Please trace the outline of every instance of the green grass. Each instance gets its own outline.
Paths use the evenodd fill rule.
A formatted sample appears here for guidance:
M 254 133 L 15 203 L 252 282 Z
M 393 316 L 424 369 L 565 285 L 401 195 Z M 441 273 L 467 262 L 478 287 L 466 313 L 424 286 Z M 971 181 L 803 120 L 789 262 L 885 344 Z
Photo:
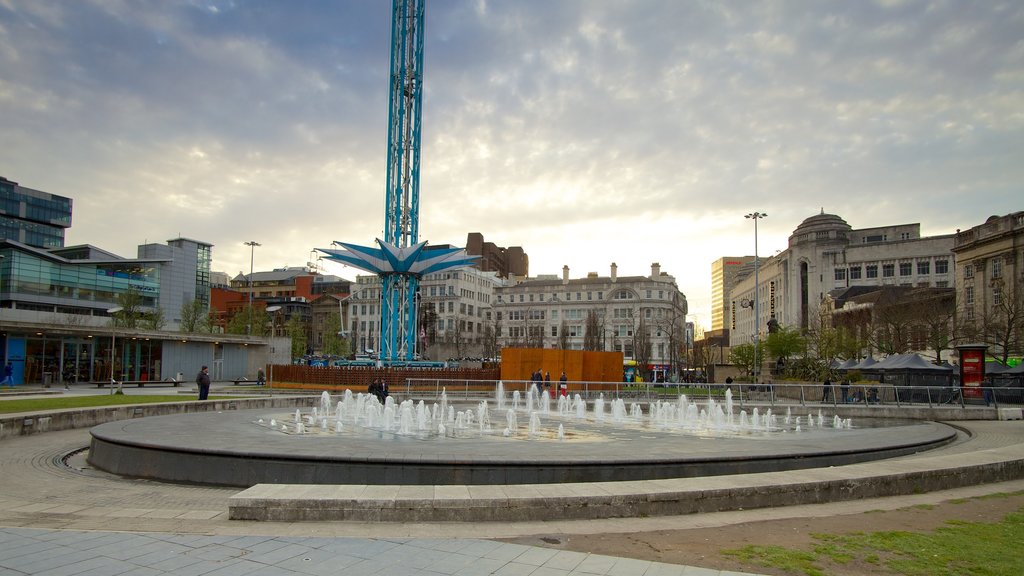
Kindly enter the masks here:
M 197 396 L 193 394 L 171 395 L 113 395 L 107 394 L 103 395 L 45 398 L 15 399 L 0 401 L 0 413 L 14 413 L 111 406 L 150 403 L 195 401 Z M 210 396 L 212 400 L 237 398 L 232 396 Z
M 842 565 L 857 561 L 887 569 L 891 573 L 913 576 L 952 576 L 965 574 L 983 576 L 1021 575 L 1024 557 L 1024 507 L 994 523 L 952 521 L 932 532 L 893 531 L 839 535 L 829 534 L 812 534 L 817 542 L 810 551 L 773 546 L 751 546 L 723 551 L 723 554 L 754 565 L 777 568 L 791 573 L 818 576 L 829 572 L 829 566 Z

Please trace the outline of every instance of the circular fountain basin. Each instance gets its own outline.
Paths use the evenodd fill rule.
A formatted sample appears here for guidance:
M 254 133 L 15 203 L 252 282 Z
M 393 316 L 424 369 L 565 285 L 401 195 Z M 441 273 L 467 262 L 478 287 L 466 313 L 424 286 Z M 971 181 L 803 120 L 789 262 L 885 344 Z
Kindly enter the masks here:
M 533 435 L 523 426 L 506 437 L 503 413 L 490 416 L 493 429 L 466 428 L 439 433 L 401 433 L 347 424 L 339 431 L 324 431 L 314 424 L 301 434 L 295 432 L 294 417 L 285 410 L 259 410 L 158 416 L 102 424 L 93 428 L 89 462 L 95 467 L 119 475 L 168 481 L 243 487 L 264 483 L 295 484 L 492 485 L 645 480 L 750 473 L 836 466 L 915 453 L 949 443 L 957 437 L 956 429 L 934 422 L 859 419 L 852 428 L 813 427 L 798 431 L 793 427 L 771 431 L 731 429 L 714 430 L 658 427 L 651 424 L 582 420 L 545 413 Z M 563 436 L 556 432 L 561 423 Z

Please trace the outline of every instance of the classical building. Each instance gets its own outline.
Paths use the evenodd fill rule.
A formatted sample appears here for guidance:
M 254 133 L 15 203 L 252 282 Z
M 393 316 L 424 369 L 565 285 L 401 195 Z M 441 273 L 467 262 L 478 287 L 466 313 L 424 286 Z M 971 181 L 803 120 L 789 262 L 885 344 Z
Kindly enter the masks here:
M 420 299 L 418 349 L 424 359 L 439 360 L 454 358 L 496 356 L 497 352 L 487 330 L 495 290 L 507 283 L 494 272 L 467 268 L 459 270 L 439 272 L 425 275 L 420 279 L 419 292 Z M 380 277 L 373 275 L 362 275 L 357 277 L 349 303 L 349 323 L 354 351 L 374 353 L 379 349 L 380 329 Z
M 627 359 L 646 362 L 648 371 L 664 371 L 675 368 L 686 342 L 686 315 L 688 311 L 686 297 L 679 289 L 673 276 L 661 271 L 659 263 L 652 264 L 650 276 L 617 276 L 617 265 L 612 263 L 608 277 L 592 273 L 583 278 L 570 279 L 568 266 L 564 267 L 562 276 L 538 276 L 496 290 L 494 329 L 500 346 L 612 351 L 622 352 Z
M 962 319 L 982 329 L 987 325 L 1005 324 L 1016 316 L 1018 325 L 1017 332 L 1024 330 L 1019 324 L 1019 319 L 1024 311 L 1024 272 L 1024 212 L 1016 212 L 1002 216 L 992 216 L 982 224 L 963 231 L 957 231 L 953 251 L 956 256 L 956 298 Z M 1024 350 L 1008 350 L 1009 355 L 1020 355 Z M 1000 354 L 1002 350 L 992 349 L 989 353 Z
M 822 312 L 822 303 L 830 291 L 856 286 L 911 286 L 944 288 L 953 287 L 953 234 L 921 237 L 918 223 L 859 229 L 854 229 L 839 216 L 822 212 L 803 221 L 789 237 L 788 247 L 772 257 L 760 259 L 756 296 L 754 274 L 739 280 L 730 293 L 729 346 L 752 342 L 756 329 L 763 337 L 772 318 L 782 326 L 805 330 L 815 326 Z M 754 308 L 759 310 L 760 318 L 754 319 Z
M 24 187 L 12 181 L 0 176 L 0 239 L 13 240 L 31 246 L 43 248 L 58 248 L 64 246 L 65 230 L 71 226 L 72 210 L 72 199 Z

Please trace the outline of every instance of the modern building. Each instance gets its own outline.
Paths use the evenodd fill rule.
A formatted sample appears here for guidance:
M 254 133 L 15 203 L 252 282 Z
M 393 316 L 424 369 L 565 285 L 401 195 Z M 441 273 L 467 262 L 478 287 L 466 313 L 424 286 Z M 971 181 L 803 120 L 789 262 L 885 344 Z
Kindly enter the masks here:
M 71 226 L 72 214 L 72 199 L 24 187 L 12 181 L 0 176 L 0 239 L 13 240 L 27 245 L 46 249 L 63 247 L 65 240 L 65 230 Z
M 855 286 L 909 286 L 942 288 L 954 286 L 953 234 L 921 237 L 918 223 L 858 229 L 854 229 L 839 216 L 822 212 L 803 221 L 789 237 L 788 247 L 772 257 L 760 259 L 756 295 L 754 274 L 740 279 L 730 293 L 729 346 L 752 342 L 756 329 L 762 337 L 766 335 L 769 321 L 773 319 L 782 326 L 805 330 L 815 328 L 823 312 L 822 304 L 830 291 Z M 759 309 L 760 318 L 754 319 L 754 309 Z
M 729 295 L 736 282 L 752 271 L 752 264 L 755 256 L 726 256 L 712 262 L 711 269 L 712 286 L 711 295 L 711 330 L 718 331 L 727 329 L 728 325 L 727 321 L 731 316 L 731 302 Z
M 208 334 L 184 334 L 180 332 L 181 302 L 202 295 L 201 251 L 208 254 L 210 245 L 182 239 L 169 241 L 167 251 L 157 258 L 126 259 L 89 245 L 44 250 L 11 240 L 0 240 L 0 355 L 14 365 L 16 383 L 48 383 L 66 378 L 72 381 L 105 381 L 111 378 L 135 381 L 178 379 L 179 374 L 192 375 L 205 363 L 215 379 L 230 379 L 255 374 L 255 367 L 263 360 L 259 352 L 267 343 L 258 339 Z M 130 290 L 140 294 L 139 310 L 163 318 L 163 325 L 146 328 L 113 328 L 109 311 L 119 305 L 119 298 Z M 140 254 L 158 252 L 153 245 L 140 246 Z
M 674 277 L 661 271 L 659 263 L 652 264 L 650 276 L 617 276 L 617 265 L 612 263 L 608 277 L 592 273 L 583 278 L 570 279 L 568 266 L 564 266 L 562 276 L 539 276 L 497 289 L 494 304 L 494 329 L 501 347 L 555 348 L 622 352 L 627 360 L 643 363 L 648 372 L 664 372 L 677 369 L 687 341 L 686 325 L 687 303 L 685 295 L 679 290 Z
M 0 359 L 13 364 L 16 383 L 51 383 L 66 379 L 72 382 L 122 380 L 145 381 L 192 378 L 205 363 L 216 380 L 255 376 L 256 367 L 267 360 L 267 340 L 180 332 L 183 305 L 196 300 L 209 304 L 211 244 L 183 238 L 169 240 L 166 245 L 154 244 L 139 245 L 137 258 L 125 258 L 88 244 L 64 247 L 64 230 L 71 225 L 71 199 L 21 187 L 8 179 L 0 179 L 0 326 Z M 139 296 L 135 312 L 147 315 L 147 327 L 115 327 L 110 314 L 130 292 Z
M 981 330 L 988 326 L 1012 323 L 1011 317 L 1016 317 L 1018 331 L 1022 330 L 1020 317 L 1024 312 L 1024 225 L 1024 212 L 1015 212 L 1007 215 L 990 217 L 984 223 L 956 233 L 953 252 L 956 256 L 956 298 L 961 319 Z M 995 348 L 1011 343 L 1005 340 L 988 352 L 999 355 L 1002 351 Z M 1024 350 L 1012 349 L 1007 351 L 1008 355 L 1021 355 Z
M 496 272 L 500 278 L 511 278 L 515 277 L 526 278 L 529 273 L 529 260 L 528 256 L 521 247 L 501 247 L 490 242 L 486 242 L 482 234 L 477 232 L 468 233 L 465 250 L 468 256 L 478 256 L 474 267 L 484 271 Z

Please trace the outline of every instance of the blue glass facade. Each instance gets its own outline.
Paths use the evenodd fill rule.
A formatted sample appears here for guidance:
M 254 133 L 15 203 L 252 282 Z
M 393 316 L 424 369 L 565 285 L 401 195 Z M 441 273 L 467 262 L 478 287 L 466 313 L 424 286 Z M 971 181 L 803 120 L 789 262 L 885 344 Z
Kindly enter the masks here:
M 12 181 L 0 177 L 0 238 L 18 241 L 31 246 L 46 248 L 55 248 L 64 246 L 65 229 L 71 226 L 72 214 L 72 199 L 22 187 Z
M 125 293 L 131 288 L 135 288 L 143 296 L 142 307 L 155 308 L 159 306 L 160 272 L 157 267 L 134 261 L 97 263 L 91 262 L 65 262 L 43 257 L 34 253 L 7 248 L 0 251 L 4 258 L 0 262 L 0 293 L 16 295 L 19 301 L 33 300 L 50 304 L 61 304 L 57 299 L 66 301 L 67 306 L 81 306 L 104 309 L 115 306 L 119 295 Z M 19 302 L 18 308 L 25 308 Z

